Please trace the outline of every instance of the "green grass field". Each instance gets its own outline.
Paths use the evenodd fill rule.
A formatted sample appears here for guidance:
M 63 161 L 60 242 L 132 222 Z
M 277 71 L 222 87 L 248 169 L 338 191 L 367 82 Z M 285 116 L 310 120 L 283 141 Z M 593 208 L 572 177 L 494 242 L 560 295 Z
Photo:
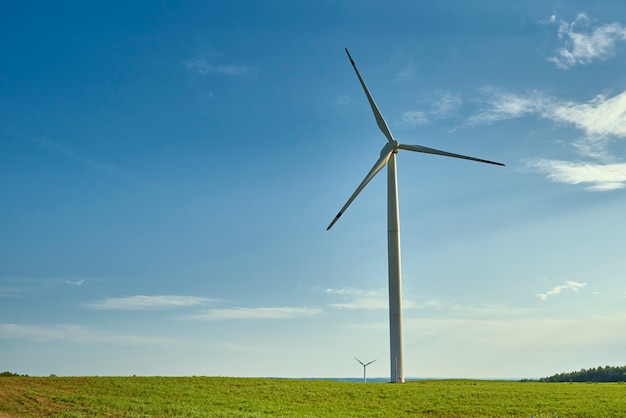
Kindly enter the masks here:
M 521 417 L 626 417 L 626 383 L 554 383 L 458 380 L 413 381 L 402 385 L 383 383 L 352 383 L 311 380 L 201 377 L 0 377 L 0 417 L 248 417 L 271 416 L 296 417 Z

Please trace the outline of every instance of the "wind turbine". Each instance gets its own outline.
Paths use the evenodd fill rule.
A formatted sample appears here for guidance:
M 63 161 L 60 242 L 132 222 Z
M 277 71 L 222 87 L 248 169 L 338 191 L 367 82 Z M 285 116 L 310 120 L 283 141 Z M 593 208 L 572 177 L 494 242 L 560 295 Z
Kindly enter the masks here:
M 374 360 L 367 363 L 364 363 L 358 359 L 359 358 L 353 357 L 363 366 L 364 370 L 364 373 L 363 382 L 366 383 L 366 367 L 370 364 L 378 360 Z
M 397 187 L 396 156 L 398 150 L 410 151 L 451 157 L 504 166 L 502 163 L 452 153 L 416 145 L 408 145 L 402 144 L 395 140 L 389 128 L 371 95 L 347 48 L 346 52 L 354 69 L 371 107 L 378 126 L 388 141 L 381 150 L 380 156 L 372 168 L 327 228 L 328 231 L 337 221 L 362 190 L 386 164 L 388 168 L 388 256 L 389 290 L 390 344 L 390 356 L 391 382 L 404 384 L 402 322 L 402 314 L 401 301 L 402 297 L 401 276 L 400 233 Z

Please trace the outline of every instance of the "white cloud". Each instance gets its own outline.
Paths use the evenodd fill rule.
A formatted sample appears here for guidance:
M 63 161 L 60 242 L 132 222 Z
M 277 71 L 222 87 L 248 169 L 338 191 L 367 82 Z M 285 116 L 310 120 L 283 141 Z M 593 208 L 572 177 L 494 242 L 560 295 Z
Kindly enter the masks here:
M 231 64 L 227 65 L 217 65 L 209 63 L 203 58 L 187 61 L 183 64 L 187 70 L 200 75 L 211 75 L 215 74 L 219 75 L 239 77 L 246 77 L 253 76 L 255 72 L 252 67 L 243 65 L 235 65 Z
M 550 180 L 568 184 L 591 183 L 586 189 L 594 191 L 605 191 L 624 188 L 626 184 L 626 164 L 614 162 L 615 158 L 610 155 L 607 147 L 613 142 L 626 139 L 626 91 L 611 97 L 599 95 L 587 102 L 562 101 L 535 91 L 522 95 L 506 92 L 489 87 L 484 89 L 486 108 L 468 119 L 467 125 L 489 124 L 499 121 L 533 115 L 561 124 L 573 126 L 583 132 L 583 136 L 572 140 L 571 144 L 580 155 L 597 160 L 596 162 L 573 162 L 545 159 L 535 159 L 527 162 L 527 166 L 547 175 Z
M 452 116 L 462 103 L 462 99 L 459 95 L 449 92 L 438 92 L 430 104 L 430 109 L 424 111 L 418 110 L 414 110 L 404 111 L 401 116 L 401 124 L 408 127 L 414 127 L 428 123 L 432 119 L 438 119 Z
M 562 285 L 556 286 L 550 290 L 544 293 L 540 293 L 535 296 L 542 300 L 546 300 L 550 296 L 555 295 L 560 293 L 564 290 L 570 289 L 577 292 L 588 284 L 586 283 L 580 283 L 572 281 L 567 281 Z
M 570 124 L 585 132 L 585 140 L 590 146 L 601 147 L 606 139 L 612 137 L 626 138 L 626 91 L 612 97 L 604 95 L 599 95 L 587 102 L 581 103 L 570 101 L 561 101 L 536 91 L 531 92 L 525 95 L 519 95 L 489 87 L 482 90 L 487 97 L 485 102 L 487 108 L 467 120 L 468 125 L 483 124 L 489 124 L 497 121 L 517 118 L 531 114 L 560 123 Z
M 337 309 L 355 309 L 378 310 L 387 310 L 389 306 L 388 295 L 386 291 L 367 290 L 351 288 L 343 288 L 337 289 L 329 288 L 324 290 L 325 294 L 340 296 L 347 300 L 343 302 L 329 304 L 330 307 Z M 417 306 L 411 301 L 403 300 L 403 308 L 408 309 L 414 308 Z
M 86 281 L 83 279 L 79 279 L 81 280 L 74 280 L 76 281 L 69 280 L 65 280 L 64 283 L 67 284 L 75 286 L 81 286 Z
M 626 138 L 626 91 L 608 99 L 605 95 L 598 95 L 592 100 L 586 103 L 560 102 L 546 108 L 542 116 L 561 122 L 569 123 L 584 131 L 586 135 L 586 143 L 592 148 L 602 147 L 603 140 L 612 136 L 622 138 Z
M 588 141 L 597 142 L 610 137 L 626 138 L 626 91 L 612 97 L 604 95 L 598 95 L 588 102 L 582 103 L 570 101 L 561 101 L 536 91 L 531 92 L 525 95 L 518 95 L 488 87 L 482 90 L 487 98 L 485 102 L 487 108 L 467 120 L 467 125 L 488 124 L 502 120 L 518 118 L 531 114 L 560 123 L 570 124 L 585 132 Z
M 585 189 L 592 191 L 606 191 L 626 188 L 626 163 L 601 165 L 603 164 L 579 162 L 573 162 L 543 159 L 535 159 L 527 161 L 527 166 L 540 172 L 547 175 L 548 179 L 555 182 L 570 184 L 590 183 Z
M 81 344 L 87 344 L 91 343 L 96 344 L 113 344 L 131 346 L 155 346 L 170 347 L 180 345 L 177 341 L 164 338 L 146 337 L 145 336 L 112 334 L 104 332 L 95 332 L 87 328 L 74 325 L 62 324 L 51 326 L 45 326 L 21 325 L 10 323 L 0 323 L 0 339 L 16 339 L 34 341 L 63 341 Z
M 89 308 L 101 310 L 141 310 L 160 309 L 174 307 L 180 307 L 199 306 L 208 303 L 216 302 L 217 299 L 191 296 L 165 295 L 146 296 L 144 295 L 138 295 L 129 297 L 113 298 L 109 298 L 85 305 Z
M 325 293 L 331 295 L 337 295 L 343 297 L 348 297 L 346 302 L 338 303 L 332 303 L 328 305 L 337 309 L 360 309 L 377 310 L 388 309 L 388 297 L 382 292 L 378 291 L 364 290 L 352 288 L 347 288 L 335 289 L 330 288 L 325 289 Z
M 459 95 L 448 92 L 443 92 L 432 104 L 433 109 L 432 112 L 435 115 L 442 117 L 446 117 L 460 107 L 462 103 L 462 99 Z
M 181 319 L 204 320 L 257 319 L 288 319 L 302 317 L 313 316 L 321 314 L 322 310 L 318 308 L 302 307 L 269 307 L 249 308 L 233 307 L 235 308 L 213 309 L 202 311 L 196 314 L 181 317 Z
M 428 119 L 425 112 L 417 111 L 407 111 L 402 114 L 402 123 L 410 127 L 414 127 L 420 125 L 422 125 L 428 122 Z
M 536 113 L 543 115 L 543 110 L 549 108 L 551 100 L 541 93 L 534 91 L 524 96 L 514 94 L 491 87 L 486 87 L 481 91 L 486 97 L 485 102 L 486 108 L 480 112 L 467 119 L 466 123 L 471 126 L 481 124 L 490 124 L 499 121 L 522 117 L 528 114 Z
M 323 291 L 328 294 L 339 295 L 346 295 L 359 294 L 365 291 L 357 289 L 351 288 L 344 288 L 338 289 L 328 288 Z
M 615 45 L 618 41 L 622 41 L 626 40 L 626 29 L 618 23 L 605 24 L 585 31 L 590 25 L 589 19 L 584 13 L 580 13 L 572 23 L 562 20 L 558 20 L 559 25 L 558 34 L 559 39 L 565 40 L 565 46 L 557 50 L 555 56 L 549 58 L 549 61 L 554 62 L 558 68 L 567 69 L 579 64 L 590 64 L 594 59 L 605 60 L 614 54 Z M 550 20 L 553 23 L 557 23 L 557 16 L 552 16 Z M 581 30 L 577 30 L 580 26 Z
M 417 308 L 422 309 L 440 309 L 444 307 L 443 302 L 439 299 L 426 299 L 421 302 L 417 304 L 416 305 Z

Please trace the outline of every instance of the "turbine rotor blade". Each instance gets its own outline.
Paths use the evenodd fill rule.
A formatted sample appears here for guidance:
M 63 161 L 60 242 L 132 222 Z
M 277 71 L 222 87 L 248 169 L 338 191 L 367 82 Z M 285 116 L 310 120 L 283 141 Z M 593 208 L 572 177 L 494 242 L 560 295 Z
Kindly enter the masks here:
M 432 154 L 463 159 L 485 163 L 497 165 L 501 166 L 505 166 L 505 164 L 488 160 L 481 159 L 473 157 L 448 152 L 434 149 L 426 147 L 415 145 L 409 145 L 399 144 L 398 147 L 400 149 L 417 152 Z
M 365 367 L 366 365 L 358 359 L 359 358 L 354 357 L 359 363 Z
M 365 366 L 369 365 L 378 360 L 374 360 L 372 361 L 371 361 L 364 365 Z
M 386 137 L 390 143 L 394 141 L 391 133 L 387 124 L 378 108 L 369 91 L 360 73 L 347 48 L 344 48 L 356 73 L 359 80 L 370 104 L 372 110 L 376 119 L 377 124 L 380 129 Z
M 364 179 L 339 212 L 326 229 L 328 230 L 332 227 L 345 211 L 352 202 L 363 189 L 380 170 L 385 166 L 388 161 L 391 154 L 394 150 L 392 145 L 388 142 L 383 148 L 380 157 L 369 172 Z

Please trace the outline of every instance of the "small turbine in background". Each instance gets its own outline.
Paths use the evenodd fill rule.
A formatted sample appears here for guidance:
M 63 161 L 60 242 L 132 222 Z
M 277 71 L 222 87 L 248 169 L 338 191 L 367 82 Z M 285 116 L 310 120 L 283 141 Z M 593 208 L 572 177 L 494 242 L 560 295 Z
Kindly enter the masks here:
M 364 363 L 358 359 L 359 358 L 354 357 L 363 367 L 364 371 L 363 372 L 363 382 L 366 383 L 366 367 L 376 361 L 378 360 L 374 360 L 367 363 Z

